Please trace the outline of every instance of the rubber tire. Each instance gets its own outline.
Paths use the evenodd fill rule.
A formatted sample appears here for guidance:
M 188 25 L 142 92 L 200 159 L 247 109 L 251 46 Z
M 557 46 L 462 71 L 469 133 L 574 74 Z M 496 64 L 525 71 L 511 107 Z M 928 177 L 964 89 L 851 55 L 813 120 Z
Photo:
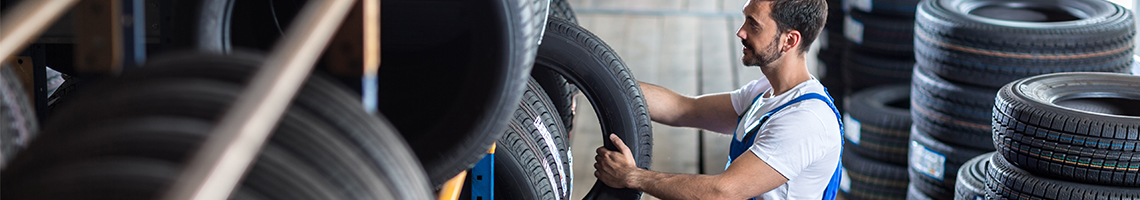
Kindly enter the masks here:
M 848 90 L 856 93 L 872 87 L 899 84 L 909 84 L 911 81 L 914 65 L 913 59 L 906 57 L 895 57 L 883 56 L 872 53 L 878 50 L 865 48 L 858 45 L 848 44 L 843 61 L 843 79 Z
M 1072 72 L 1035 76 L 1013 82 L 999 90 L 994 109 L 994 144 L 1001 155 L 1018 167 L 1037 174 L 1064 180 L 1094 184 L 1136 187 L 1140 186 L 1140 138 L 1140 110 L 1135 107 L 1140 95 L 1140 77 L 1125 74 L 1080 72 Z M 1078 105 L 1068 100 L 1080 100 L 1095 99 L 1099 97 L 1126 99 L 1130 102 L 1107 102 L 1087 101 Z
M 545 24 L 548 0 L 499 0 L 435 2 L 390 0 L 384 2 L 381 20 L 386 28 L 382 39 L 384 64 L 379 73 L 379 96 L 400 98 L 381 98 L 377 104 L 381 113 L 394 117 L 390 120 L 400 131 L 424 164 L 435 187 L 474 165 L 499 134 L 520 96 Z M 294 17 L 304 5 L 303 1 L 277 1 L 273 4 L 274 12 L 266 8 L 271 1 L 238 0 L 174 1 L 179 7 L 174 12 L 179 15 L 170 17 L 179 24 L 189 24 L 185 31 L 175 31 L 169 43 L 172 49 L 192 49 L 228 53 L 236 49 L 270 50 L 282 33 L 278 29 L 286 30 Z M 449 88 L 452 95 L 463 98 L 439 98 L 439 91 L 423 88 Z M 451 49 L 454 56 L 439 56 L 438 49 Z M 451 26 L 423 26 L 423 24 L 454 24 Z M 441 141 L 436 138 L 455 138 Z
M 562 19 L 550 19 L 547 25 L 547 29 L 534 66 L 550 69 L 557 72 L 579 87 L 594 107 L 602 128 L 604 146 L 614 151 L 615 147 L 607 138 L 609 133 L 617 134 L 630 149 L 636 162 L 636 167 L 646 169 L 650 166 L 652 150 L 652 135 L 649 117 L 645 100 L 638 84 L 628 69 L 615 52 L 599 38 L 584 28 Z M 639 199 L 642 192 L 631 189 L 613 189 L 598 181 L 584 199 Z
M 35 114 L 33 105 L 18 77 L 10 66 L 0 66 L 0 168 L 6 165 L 21 149 L 25 148 L 28 142 L 36 137 L 39 130 L 37 117 Z
M 913 183 L 912 183 L 908 185 L 906 200 L 932 200 L 935 199 L 931 197 L 919 190 L 917 186 Z
M 565 78 L 553 71 L 541 67 L 532 69 L 531 75 L 546 92 L 553 104 L 561 118 L 564 125 L 563 137 L 569 138 L 570 134 L 573 129 L 574 116 L 576 113 L 574 109 L 576 105 L 576 97 L 580 92 L 578 88 L 568 82 Z M 577 24 L 576 16 L 567 0 L 552 0 L 550 4 L 549 17 L 564 19 L 573 23 Z
M 852 11 L 847 13 L 844 20 L 844 33 L 847 39 L 855 44 L 847 44 L 849 45 L 855 45 L 866 49 L 883 56 L 906 58 L 914 56 L 914 20 L 909 18 L 894 18 L 881 16 L 877 16 L 859 11 Z
M 912 129 L 911 134 L 911 144 L 908 155 L 908 161 L 911 183 L 918 187 L 919 190 L 936 199 L 952 199 L 958 171 L 963 164 L 970 159 L 989 151 L 969 148 L 945 143 L 934 138 L 916 129 Z M 942 162 L 940 178 L 928 173 L 920 172 L 917 168 L 932 164 L 920 158 L 940 155 Z M 936 160 L 939 158 L 930 157 Z M 936 154 L 930 154 L 931 151 Z
M 986 172 L 990 165 L 990 158 L 996 153 L 990 152 L 975 157 L 964 163 L 957 173 L 957 178 L 954 191 L 955 191 L 954 198 L 956 200 L 968 200 L 985 199 L 986 195 Z
M 1094 0 L 938 0 L 921 2 L 916 15 L 915 30 L 915 55 L 920 67 L 946 78 L 960 82 L 981 85 L 996 88 L 1018 79 L 1040 74 L 1077 71 L 1126 72 L 1131 61 L 1136 27 L 1132 14 L 1128 9 L 1107 1 Z M 1089 17 L 1077 20 L 1050 22 L 1031 22 L 994 19 L 966 13 L 975 11 L 962 9 L 976 5 L 1013 5 L 1080 12 Z
M 1002 156 L 991 156 L 991 166 L 987 171 L 987 198 L 992 199 L 1052 199 L 1065 200 L 1088 199 L 1140 199 L 1140 190 L 1129 186 L 1110 186 L 1078 183 L 1053 179 L 1031 173 L 1014 166 Z
M 557 18 L 564 19 L 574 24 L 578 24 L 576 16 L 568 0 L 551 0 L 550 5 L 549 12 L 551 17 L 555 17 Z
M 496 171 L 496 197 L 510 199 L 566 199 L 570 198 L 572 183 L 572 162 L 567 139 L 564 135 L 561 122 L 557 112 L 550 109 L 553 105 L 543 89 L 532 77 L 528 83 L 528 87 L 518 108 L 509 123 L 508 128 L 501 139 L 497 143 L 500 150 L 496 150 L 496 170 L 500 169 L 498 164 L 504 162 L 516 162 L 514 163 L 505 163 L 504 167 L 519 167 L 516 169 L 503 169 L 507 171 Z M 508 156 L 512 158 L 500 162 L 500 158 Z
M 857 11 L 888 17 L 901 18 L 914 18 L 919 0 L 847 0 L 843 2 L 843 8 L 845 11 L 849 11 L 853 9 Z
M 471 168 L 494 141 L 500 137 L 523 92 L 541 36 L 548 6 L 544 0 L 502 0 L 450 2 L 408 1 L 384 1 L 382 16 L 385 31 L 382 43 L 384 64 L 379 73 L 379 96 L 392 98 L 379 98 L 379 111 L 388 117 L 411 146 L 428 173 L 432 184 L 437 187 L 463 170 Z M 439 49 L 457 49 L 456 56 L 440 56 Z M 453 24 L 448 26 L 424 26 L 424 24 Z
M 845 148 L 862 156 L 882 162 L 905 166 L 907 163 L 908 143 L 910 135 L 911 119 L 909 108 L 898 108 L 889 104 L 901 102 L 909 106 L 910 88 L 906 85 L 892 85 L 868 89 L 857 93 L 851 96 L 845 107 L 847 111 L 844 116 L 845 134 Z M 852 137 L 858 137 L 858 142 L 853 141 Z
M 236 98 L 241 86 L 252 74 L 254 67 L 259 65 L 259 61 L 246 59 L 223 59 L 229 56 L 209 55 L 192 55 L 173 58 L 163 57 L 153 59 L 149 67 L 133 70 L 116 80 L 80 95 L 103 97 L 64 106 L 74 115 L 60 115 L 51 122 L 69 125 L 45 130 L 56 137 L 45 137 L 39 145 L 38 157 L 51 159 L 38 159 L 34 156 L 24 157 L 26 165 L 5 169 L 4 187 L 21 178 L 12 174 L 35 174 L 36 166 L 66 165 L 70 157 L 94 153 L 75 154 L 67 152 L 95 149 L 115 155 L 124 154 L 149 156 L 166 159 L 177 166 L 191 149 L 204 138 L 192 139 L 163 134 L 148 137 L 126 136 L 118 138 L 140 138 L 135 141 L 119 139 L 132 145 L 109 145 L 114 148 L 97 146 L 113 140 L 105 134 L 93 134 L 89 137 L 78 137 L 74 130 L 89 130 L 99 127 L 129 127 L 133 124 L 170 124 L 166 123 L 127 123 L 117 126 L 110 122 L 135 119 L 148 116 L 182 116 L 201 121 L 198 126 L 179 125 L 168 127 L 204 136 L 225 107 L 224 103 Z M 360 100 L 352 101 L 354 95 L 318 74 L 310 78 L 299 93 L 265 148 L 268 149 L 283 145 L 294 149 L 292 154 L 311 161 L 304 162 L 298 161 L 286 165 L 313 165 L 309 167 L 323 170 L 328 175 L 315 175 L 350 182 L 336 184 L 340 194 L 351 194 L 363 198 L 426 199 L 432 197 L 426 176 L 408 148 L 387 123 L 362 111 Z M 152 133 L 169 133 L 160 127 Z M 55 148 L 54 153 L 51 146 L 64 145 L 70 148 Z M 248 176 L 252 177 L 259 167 L 255 166 Z M 271 194 L 288 189 L 270 189 Z M 375 196 L 359 196 L 368 191 Z M 104 133 L 122 133 L 127 131 L 107 131 Z M 183 145 L 168 145 L 172 140 Z M 201 127 L 186 131 L 185 127 Z M 361 179 L 355 184 L 351 183 L 353 179 Z M 330 140 L 315 136 L 340 139 Z
M 853 200 L 876 199 L 903 199 L 906 195 L 906 189 L 909 181 L 906 166 L 887 163 L 872 160 L 861 156 L 852 152 L 848 151 L 843 153 L 842 160 L 843 168 L 846 176 L 842 178 L 850 178 L 850 191 L 842 191 L 846 197 Z
M 920 67 L 916 67 L 913 75 L 911 95 L 912 105 L 911 113 L 916 127 L 923 132 L 948 143 L 991 151 L 995 148 L 992 144 L 992 128 L 991 124 L 992 116 L 993 100 L 998 90 L 951 82 Z

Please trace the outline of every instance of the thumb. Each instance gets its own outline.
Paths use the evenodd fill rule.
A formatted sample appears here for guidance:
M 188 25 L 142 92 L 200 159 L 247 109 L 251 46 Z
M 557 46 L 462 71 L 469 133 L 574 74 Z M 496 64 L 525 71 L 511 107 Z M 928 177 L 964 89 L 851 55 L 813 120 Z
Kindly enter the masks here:
M 609 137 L 615 147 L 617 147 L 619 151 L 623 154 L 629 155 L 630 154 L 630 150 L 619 137 L 615 134 L 611 133 Z

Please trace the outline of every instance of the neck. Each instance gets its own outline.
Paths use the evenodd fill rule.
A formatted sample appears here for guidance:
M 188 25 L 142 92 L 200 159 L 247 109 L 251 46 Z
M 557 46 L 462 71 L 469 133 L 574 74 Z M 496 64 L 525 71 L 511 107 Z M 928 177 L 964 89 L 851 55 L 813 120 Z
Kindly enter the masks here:
M 772 66 L 766 67 L 761 67 L 762 72 L 768 79 L 772 87 L 772 92 L 766 97 L 777 96 L 783 94 L 802 82 L 810 80 L 810 74 L 807 70 L 803 54 L 795 54 L 780 62 L 772 63 Z

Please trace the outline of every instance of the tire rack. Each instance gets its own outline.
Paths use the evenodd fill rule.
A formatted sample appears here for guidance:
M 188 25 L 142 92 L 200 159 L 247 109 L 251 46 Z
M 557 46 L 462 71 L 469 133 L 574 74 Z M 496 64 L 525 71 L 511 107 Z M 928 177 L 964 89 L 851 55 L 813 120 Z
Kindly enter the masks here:
M 163 199 L 174 200 L 203 199 L 223 199 L 229 196 L 257 154 L 319 57 L 338 31 L 341 23 L 349 14 L 350 10 L 362 17 L 361 23 L 350 23 L 345 28 L 351 30 L 363 30 L 361 35 L 343 34 L 337 38 L 351 40 L 362 39 L 365 43 L 361 49 L 363 62 L 362 70 L 356 70 L 364 75 L 362 80 L 366 87 L 369 79 L 375 88 L 376 72 L 379 65 L 379 0 L 364 0 L 358 4 L 351 0 L 324 0 L 314 2 L 301 11 L 298 18 L 269 55 L 266 61 L 252 79 L 250 84 L 224 116 L 202 147 L 197 151 L 177 182 L 163 194 Z M 8 58 L 27 46 L 47 28 L 68 10 L 81 2 L 78 0 L 53 0 L 49 1 L 22 1 L 0 19 L 0 58 Z M 134 47 L 136 39 L 145 35 L 127 34 L 128 39 L 123 39 L 123 30 L 134 30 L 130 28 L 117 29 L 123 25 L 114 15 L 124 0 L 88 0 L 84 2 L 105 7 L 112 11 L 101 28 L 112 27 L 95 33 L 111 37 L 112 45 L 109 57 L 94 56 L 104 62 L 96 63 L 95 68 L 116 74 L 124 66 L 133 66 L 136 59 L 134 51 L 143 52 L 139 49 L 127 50 L 131 55 L 124 55 L 124 46 Z M 124 12 L 143 12 L 137 6 L 141 1 L 131 0 Z

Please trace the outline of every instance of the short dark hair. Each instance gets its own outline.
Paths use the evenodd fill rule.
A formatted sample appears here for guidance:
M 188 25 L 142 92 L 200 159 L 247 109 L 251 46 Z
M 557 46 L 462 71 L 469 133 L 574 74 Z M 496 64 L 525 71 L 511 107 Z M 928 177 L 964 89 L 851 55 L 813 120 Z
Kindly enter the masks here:
M 775 0 L 771 5 L 770 17 L 774 20 L 780 33 L 783 33 L 792 30 L 798 30 L 802 37 L 802 41 L 800 45 L 800 54 L 807 52 L 813 42 L 820 33 L 826 22 L 828 7 L 825 0 Z

